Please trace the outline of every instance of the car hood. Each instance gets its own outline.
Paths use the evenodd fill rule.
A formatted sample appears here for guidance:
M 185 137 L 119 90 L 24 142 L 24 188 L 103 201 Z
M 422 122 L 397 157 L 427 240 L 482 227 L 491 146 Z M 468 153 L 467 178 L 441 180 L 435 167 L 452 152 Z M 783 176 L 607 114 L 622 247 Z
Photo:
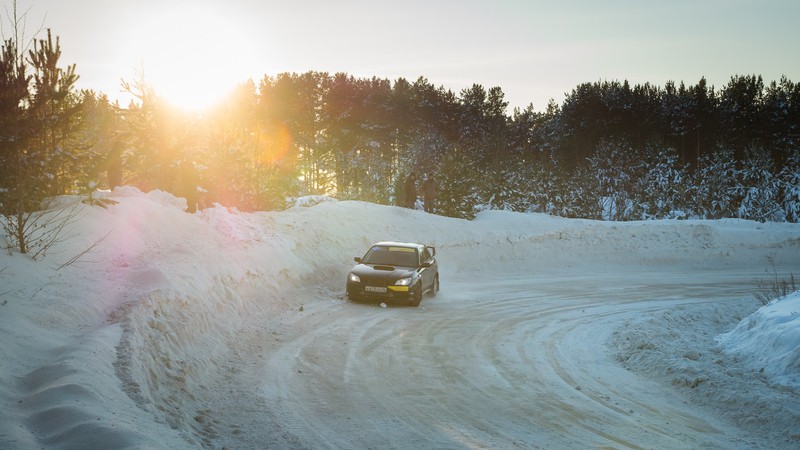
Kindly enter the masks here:
M 350 271 L 360 277 L 363 277 L 373 279 L 382 279 L 395 280 L 412 277 L 416 272 L 416 270 L 412 268 L 380 265 L 358 264 Z

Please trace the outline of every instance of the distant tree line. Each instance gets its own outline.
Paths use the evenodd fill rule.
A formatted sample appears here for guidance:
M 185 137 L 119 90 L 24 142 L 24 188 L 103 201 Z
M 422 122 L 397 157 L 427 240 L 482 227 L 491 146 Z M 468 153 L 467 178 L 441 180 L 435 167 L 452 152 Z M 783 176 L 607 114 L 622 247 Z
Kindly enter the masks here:
M 225 101 L 203 116 L 181 113 L 158 96 L 141 70 L 123 86 L 135 99 L 124 107 L 93 91 L 76 91 L 76 66 L 60 66 L 60 42 L 49 33 L 25 52 L 13 38 L 4 42 L 0 56 L 0 211 L 7 220 L 40 208 L 43 200 L 62 193 L 90 195 L 94 189 L 128 185 L 169 191 L 201 205 L 215 203 L 247 211 L 285 208 L 287 198 L 316 194 L 387 204 L 395 203 L 395 185 L 410 172 L 435 174 L 439 183 L 436 213 L 469 219 L 482 209 L 502 209 L 586 218 L 620 220 L 733 217 L 797 222 L 800 218 L 800 86 L 784 77 L 766 84 L 758 75 L 736 75 L 718 90 L 702 79 L 696 84 L 631 85 L 626 81 L 600 81 L 578 85 L 558 104 L 552 100 L 541 113 L 530 106 L 510 112 L 502 90 L 476 84 L 456 94 L 421 77 L 412 82 L 405 79 L 358 78 L 342 73 L 284 73 L 241 84 Z

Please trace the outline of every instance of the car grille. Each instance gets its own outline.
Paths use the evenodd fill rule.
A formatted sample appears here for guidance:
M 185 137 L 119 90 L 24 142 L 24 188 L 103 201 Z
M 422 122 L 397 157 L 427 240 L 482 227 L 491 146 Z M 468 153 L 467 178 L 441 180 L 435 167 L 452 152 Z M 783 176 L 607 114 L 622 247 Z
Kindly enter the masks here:
M 390 285 L 394 283 L 388 283 L 387 280 L 380 278 L 376 278 L 362 277 L 361 281 L 363 285 L 368 286 L 372 286 L 385 287 Z

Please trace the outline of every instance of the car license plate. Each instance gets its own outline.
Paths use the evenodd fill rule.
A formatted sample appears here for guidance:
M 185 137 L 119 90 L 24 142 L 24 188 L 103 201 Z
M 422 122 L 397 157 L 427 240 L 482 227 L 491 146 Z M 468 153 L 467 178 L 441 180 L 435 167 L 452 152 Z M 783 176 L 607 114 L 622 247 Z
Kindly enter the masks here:
M 370 292 L 383 293 L 387 292 L 387 288 L 386 287 L 366 286 L 365 287 L 365 291 Z

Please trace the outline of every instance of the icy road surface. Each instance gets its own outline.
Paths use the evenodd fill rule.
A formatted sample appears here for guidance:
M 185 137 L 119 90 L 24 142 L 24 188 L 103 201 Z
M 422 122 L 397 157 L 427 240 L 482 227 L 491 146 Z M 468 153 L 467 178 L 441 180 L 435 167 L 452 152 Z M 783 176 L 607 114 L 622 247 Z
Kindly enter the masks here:
M 752 303 L 753 279 L 762 274 L 720 270 L 673 271 L 631 267 L 587 270 L 583 269 L 498 276 L 442 274 L 442 290 L 436 298 L 425 297 L 420 308 L 368 305 L 342 301 L 338 280 L 300 292 L 304 310 L 286 314 L 284 329 L 252 329 L 238 340 L 236 356 L 227 362 L 231 375 L 210 391 L 225 394 L 222 398 L 207 399 L 217 420 L 216 429 L 234 430 L 229 436 L 211 437 L 214 447 L 247 448 L 755 448 L 769 444 L 745 433 L 707 408 L 693 405 L 675 389 L 641 377 L 621 367 L 606 347 L 610 335 L 627 321 L 684 305 L 730 302 L 740 298 Z

